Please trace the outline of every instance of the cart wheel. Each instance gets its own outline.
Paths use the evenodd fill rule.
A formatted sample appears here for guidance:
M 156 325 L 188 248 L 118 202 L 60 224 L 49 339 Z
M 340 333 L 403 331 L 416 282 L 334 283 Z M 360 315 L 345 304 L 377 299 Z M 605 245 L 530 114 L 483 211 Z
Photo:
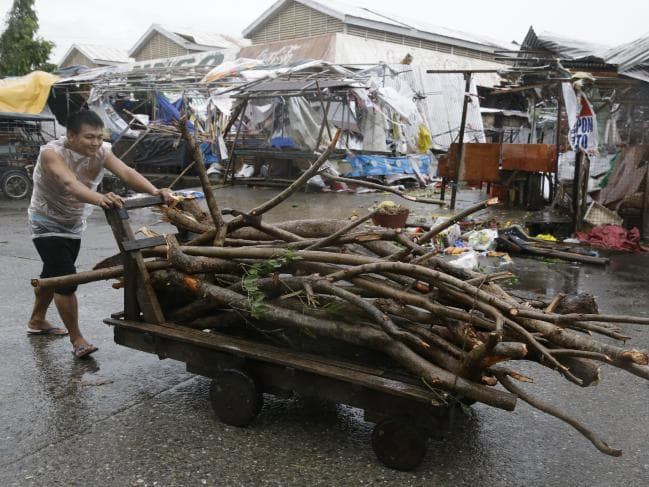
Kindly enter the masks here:
M 378 459 L 385 465 L 396 470 L 409 471 L 420 465 L 426 453 L 426 436 L 403 419 L 387 418 L 376 424 L 373 430 L 371 441 L 372 447 Z
M 2 179 L 2 191 L 9 199 L 21 199 L 27 196 L 31 189 L 32 184 L 28 174 L 23 171 L 13 170 L 6 172 Z
M 223 423 L 235 426 L 246 426 L 254 420 L 262 408 L 263 402 L 263 396 L 253 378 L 244 371 L 237 369 L 226 369 L 219 372 L 214 379 L 210 388 L 210 399 L 216 415 Z

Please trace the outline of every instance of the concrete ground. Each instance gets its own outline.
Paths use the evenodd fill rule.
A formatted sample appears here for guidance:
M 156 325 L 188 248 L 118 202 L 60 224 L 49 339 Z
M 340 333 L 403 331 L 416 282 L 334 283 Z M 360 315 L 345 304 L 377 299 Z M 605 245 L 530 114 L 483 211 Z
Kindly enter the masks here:
M 372 484 L 461 486 L 646 486 L 649 482 L 649 429 L 648 382 L 611 368 L 604 368 L 602 384 L 582 390 L 541 367 L 523 363 L 517 368 L 537 381 L 525 389 L 579 417 L 611 445 L 624 450 L 622 458 L 606 457 L 568 426 L 521 403 L 511 414 L 477 404 L 469 415 L 456 414 L 431 440 L 423 466 L 410 473 L 392 471 L 378 463 L 369 445 L 372 425 L 363 421 L 362 412 L 353 408 L 269 397 L 256 423 L 246 428 L 229 427 L 215 421 L 207 397 L 209 380 L 186 373 L 184 365 L 113 344 L 112 331 L 101 320 L 122 307 L 121 294 L 105 282 L 83 285 L 78 292 L 82 329 L 100 350 L 87 362 L 74 359 L 67 338 L 26 336 L 25 327 L 33 301 L 29 278 L 39 275 L 41 265 L 25 226 L 27 204 L 0 199 L 0 357 L 0 485 L 95 485 L 172 486 L 184 485 L 359 485 Z M 636 255 L 615 255 L 607 268 L 558 262 L 515 258 L 512 270 L 519 275 L 518 292 L 551 295 L 561 292 L 592 292 L 597 296 L 601 312 L 649 315 L 649 257 Z M 270 213 L 269 220 L 362 214 L 384 195 L 299 194 Z M 116 245 L 100 211 L 92 215 L 78 262 L 80 270 L 89 270 L 94 263 L 116 251 Z M 272 190 L 231 188 L 218 191 L 219 204 L 246 210 L 273 194 Z M 636 347 L 649 349 L 649 328 L 633 325 L 624 327 Z M 148 209 L 135 216 L 136 225 L 147 224 L 162 232 L 165 228 Z M 427 218 L 444 213 L 433 207 L 411 205 L 416 216 Z M 467 205 L 483 196 L 475 192 L 460 195 L 460 205 Z M 49 318 L 58 324 L 55 312 Z

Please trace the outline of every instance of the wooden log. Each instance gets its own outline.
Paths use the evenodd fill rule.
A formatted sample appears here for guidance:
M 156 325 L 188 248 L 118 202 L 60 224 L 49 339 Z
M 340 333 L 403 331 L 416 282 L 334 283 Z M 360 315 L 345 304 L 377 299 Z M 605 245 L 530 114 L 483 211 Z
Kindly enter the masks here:
M 513 395 L 488 387 L 473 383 L 430 363 L 399 341 L 395 341 L 383 332 L 369 328 L 360 329 L 355 326 L 342 323 L 312 318 L 305 320 L 303 316 L 290 310 L 266 304 L 264 312 L 264 320 L 299 329 L 307 329 L 314 334 L 336 338 L 350 343 L 383 351 L 423 380 L 431 387 L 437 387 L 473 400 L 506 410 L 514 410 L 516 400 Z M 246 297 L 220 287 L 208 284 L 190 276 L 181 274 L 175 271 L 158 271 L 153 278 L 158 285 L 174 284 L 188 290 L 198 296 L 209 297 L 226 306 L 249 314 L 250 304 Z
M 124 267 L 120 265 L 90 271 L 86 271 L 68 275 L 48 278 L 31 279 L 31 285 L 36 288 L 54 288 L 80 285 L 92 282 L 119 278 L 123 276 L 124 272 Z M 172 265 L 166 261 L 146 261 L 145 265 L 148 271 L 154 271 L 168 268 Z
M 610 447 L 595 434 L 588 429 L 577 420 L 560 410 L 543 402 L 527 393 L 522 389 L 517 386 L 504 374 L 500 373 L 498 377 L 499 382 L 509 391 L 535 408 L 547 413 L 560 419 L 574 427 L 592 443 L 597 449 L 606 454 L 617 457 L 622 454 L 621 450 Z
M 344 221 L 331 219 L 307 219 L 301 220 L 284 221 L 273 226 L 293 233 L 303 238 L 323 238 L 328 236 L 344 227 L 346 223 Z M 266 233 L 250 227 L 244 228 L 240 227 L 236 229 L 230 227 L 228 237 L 235 239 L 256 240 L 269 240 L 272 238 Z M 213 230 L 186 242 L 186 245 L 193 246 L 202 245 L 211 241 L 215 233 Z
M 337 176 L 324 172 L 319 173 L 324 179 L 334 181 L 371 188 L 374 189 L 385 192 L 389 192 L 409 201 L 420 203 L 440 205 L 444 206 L 446 202 L 440 200 L 411 196 L 404 192 L 391 186 L 379 184 L 358 179 L 354 179 Z
M 338 128 L 331 142 L 326 149 L 311 166 L 307 171 L 306 171 L 290 186 L 271 199 L 247 212 L 253 216 L 259 216 L 273 208 L 287 199 L 306 184 L 308 180 L 317 174 L 321 167 L 328 159 L 331 154 L 334 150 L 338 142 L 341 132 Z
M 586 255 L 581 254 L 536 247 L 531 245 L 522 246 L 523 251 L 534 255 L 538 255 L 548 257 L 553 257 L 565 260 L 600 265 L 605 265 L 611 262 L 609 258 Z
M 523 310 L 519 308 L 512 308 L 517 310 L 517 320 L 530 331 L 539 333 L 557 347 L 582 350 L 602 353 L 611 357 L 615 366 L 622 368 L 644 378 L 649 378 L 649 368 L 645 367 L 649 361 L 649 357 L 646 352 L 633 349 L 626 349 L 594 340 L 588 337 L 560 327 L 544 319 L 537 319 L 530 317 L 522 317 L 526 314 L 538 312 L 530 310 Z M 518 302 L 494 283 L 488 283 L 485 288 L 495 293 L 503 299 L 509 302 L 514 306 L 519 306 Z M 634 364 L 639 367 L 627 367 Z M 545 314 L 542 316 L 550 316 Z
M 179 228 L 196 233 L 203 233 L 214 229 L 214 225 L 207 223 L 198 221 L 194 216 L 174 208 L 164 207 L 160 207 L 159 211 L 161 212 L 165 219 L 178 228 Z
M 180 122 L 180 127 L 181 135 L 189 147 L 193 159 L 196 163 L 196 167 L 201 184 L 206 200 L 209 212 L 212 218 L 215 229 L 214 245 L 223 245 L 227 230 L 227 226 L 222 217 L 221 212 L 215 199 L 209 178 L 206 171 L 203 156 L 199 146 L 190 134 L 188 130 L 187 120 L 184 115 Z
M 306 247 L 305 250 L 314 250 L 318 248 L 325 247 L 332 243 L 336 242 L 339 238 L 362 224 L 370 219 L 374 216 L 376 212 L 374 211 L 365 216 L 354 221 L 335 232 L 329 236 L 315 242 Z
M 511 308 L 510 313 L 514 316 L 519 316 L 528 318 L 539 319 L 559 324 L 565 324 L 574 322 L 595 321 L 593 322 L 632 324 L 645 325 L 649 325 L 649 318 L 645 317 L 626 315 L 611 315 L 597 314 L 575 313 L 565 314 L 547 313 L 537 310 L 517 308 Z

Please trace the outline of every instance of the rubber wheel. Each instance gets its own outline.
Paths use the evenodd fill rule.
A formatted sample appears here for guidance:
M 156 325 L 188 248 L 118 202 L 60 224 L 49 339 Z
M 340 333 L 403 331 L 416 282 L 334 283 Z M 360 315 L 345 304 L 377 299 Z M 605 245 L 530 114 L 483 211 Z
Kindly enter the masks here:
M 4 174 L 1 184 L 3 193 L 10 199 L 21 199 L 27 197 L 31 191 L 32 183 L 27 173 L 17 170 L 12 170 Z
M 408 471 L 420 466 L 426 454 L 426 436 L 404 419 L 388 418 L 376 424 L 373 430 L 371 441 L 372 447 L 379 461 L 388 467 L 402 471 Z
M 244 371 L 237 369 L 226 369 L 219 372 L 212 382 L 210 389 L 210 398 L 214 412 L 219 420 L 226 424 L 236 426 L 246 426 L 255 420 L 263 405 L 263 396 L 254 379 Z

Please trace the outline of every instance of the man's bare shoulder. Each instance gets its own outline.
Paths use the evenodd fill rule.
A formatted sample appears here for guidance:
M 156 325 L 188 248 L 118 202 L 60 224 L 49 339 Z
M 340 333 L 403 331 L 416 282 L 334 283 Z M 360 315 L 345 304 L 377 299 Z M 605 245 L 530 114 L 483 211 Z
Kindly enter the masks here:
M 53 147 L 44 147 L 40 153 L 39 160 L 42 166 L 46 168 L 50 168 L 53 166 L 57 166 L 60 164 L 65 163 L 63 156 Z

